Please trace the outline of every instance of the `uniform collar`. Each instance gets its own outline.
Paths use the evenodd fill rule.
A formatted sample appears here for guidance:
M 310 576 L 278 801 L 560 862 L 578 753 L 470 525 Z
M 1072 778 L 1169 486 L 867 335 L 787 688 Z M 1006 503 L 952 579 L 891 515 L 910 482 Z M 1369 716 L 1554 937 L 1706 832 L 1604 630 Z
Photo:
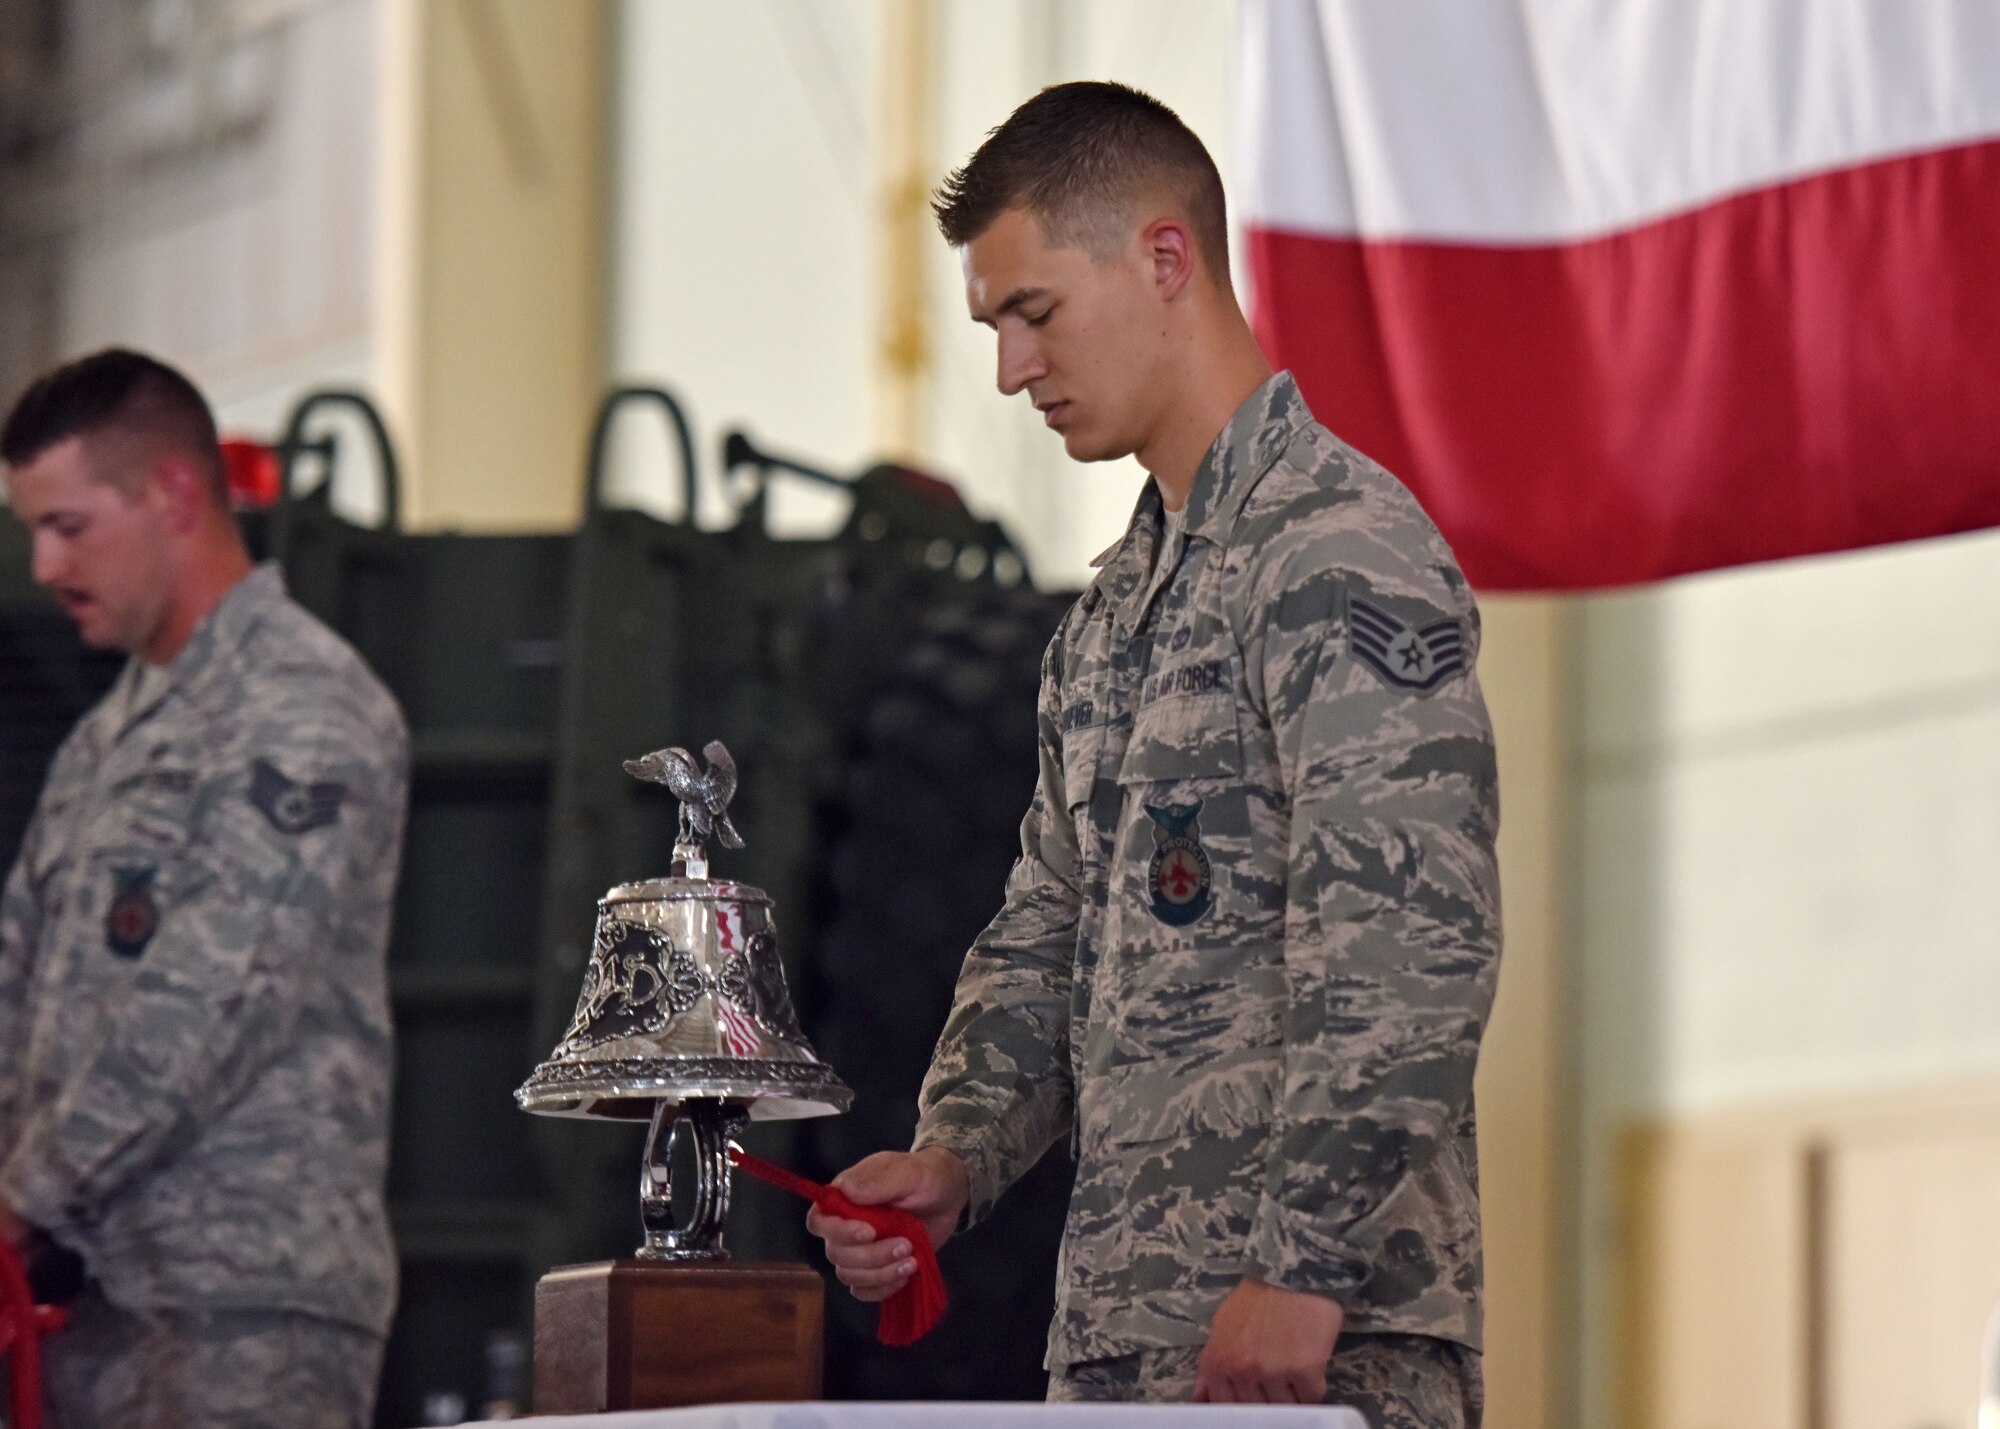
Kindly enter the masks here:
M 1220 432 L 1199 467 L 1187 502 L 1187 528 L 1190 536 L 1199 536 L 1226 546 L 1237 519 L 1258 481 L 1290 444 L 1297 429 L 1312 418 L 1289 371 L 1280 371 L 1265 380 L 1243 403 Z
M 1186 504 L 1186 537 L 1226 545 L 1253 488 L 1311 416 L 1290 372 L 1280 370 L 1259 386 L 1223 426 L 1199 466 Z M 1154 568 L 1157 545 L 1164 535 L 1163 503 L 1156 483 L 1149 478 L 1143 485 L 1125 534 L 1090 564 L 1100 569 L 1099 587 L 1110 602 L 1121 604 L 1143 586 Z
M 286 596 L 282 573 L 274 561 L 258 565 L 226 592 L 214 608 L 201 620 L 180 652 L 165 666 L 167 676 L 144 706 L 126 713 L 121 700 L 108 701 L 115 714 L 113 736 L 139 722 L 169 696 L 196 683 L 228 653 L 237 648 L 253 626 Z M 137 656 L 128 665 L 116 689 L 124 692 L 138 676 Z

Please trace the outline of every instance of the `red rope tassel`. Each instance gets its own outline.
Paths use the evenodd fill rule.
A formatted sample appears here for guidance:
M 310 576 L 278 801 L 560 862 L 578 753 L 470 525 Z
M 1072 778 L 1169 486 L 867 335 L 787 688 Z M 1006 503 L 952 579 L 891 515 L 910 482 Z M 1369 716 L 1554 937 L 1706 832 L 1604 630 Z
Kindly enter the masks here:
M 911 1280 L 881 1305 L 877 1333 L 880 1343 L 899 1347 L 911 1345 L 935 1327 L 948 1306 L 948 1296 L 932 1243 L 919 1218 L 909 1211 L 889 1206 L 857 1205 L 835 1189 L 815 1183 L 731 1145 L 729 1152 L 730 1161 L 761 1180 L 807 1199 L 828 1215 L 867 1223 L 883 1238 L 901 1237 L 911 1243 L 917 1266 Z
M 60 1309 L 35 1305 L 23 1262 L 11 1244 L 0 1238 L 0 1353 L 6 1353 L 12 1360 L 11 1429 L 42 1429 L 42 1406 L 39 1338 L 61 1327 L 68 1315 Z

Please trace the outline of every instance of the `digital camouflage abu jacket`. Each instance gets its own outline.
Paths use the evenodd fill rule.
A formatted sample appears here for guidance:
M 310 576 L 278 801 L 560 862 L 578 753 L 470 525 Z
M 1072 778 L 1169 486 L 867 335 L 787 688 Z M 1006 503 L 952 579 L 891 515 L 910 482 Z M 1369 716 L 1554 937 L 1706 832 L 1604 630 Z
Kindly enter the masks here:
M 406 804 L 407 737 L 395 703 L 351 649 L 286 596 L 276 568 L 262 567 L 234 586 L 167 669 L 163 688 L 131 709 L 132 666 L 58 752 L 0 906 L 0 1200 L 82 1256 L 109 1299 L 128 1308 L 288 1308 L 386 1333 L 396 1271 L 384 1209 L 391 1045 L 384 956 Z
M 1479 615 L 1450 551 L 1405 487 L 1315 422 L 1287 373 L 1256 391 L 1217 438 L 1194 481 L 1182 536 L 1167 538 L 1156 486 L 1148 481 L 1129 530 L 1061 627 L 1046 657 L 1040 704 L 1040 774 L 1002 910 L 971 949 L 922 1095 L 917 1144 L 952 1148 L 970 1168 L 973 1221 L 1066 1130 L 1079 1157 L 1048 1351 L 1050 1366 L 1205 1340 L 1216 1305 L 1246 1274 L 1341 1301 L 1348 1331 L 1420 1333 L 1480 1347 L 1481 1264 L 1472 1083 L 1500 953 L 1495 753 L 1475 670 Z

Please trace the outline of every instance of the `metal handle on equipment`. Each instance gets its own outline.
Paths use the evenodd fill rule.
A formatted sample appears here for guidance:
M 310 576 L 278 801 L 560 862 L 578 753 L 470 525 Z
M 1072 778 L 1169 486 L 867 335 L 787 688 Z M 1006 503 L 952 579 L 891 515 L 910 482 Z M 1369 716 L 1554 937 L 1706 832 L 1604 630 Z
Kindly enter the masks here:
M 750 496 L 745 500 L 742 511 L 756 519 L 758 525 L 768 533 L 768 504 L 766 499 L 769 477 L 774 472 L 781 472 L 804 479 L 812 483 L 840 490 L 852 495 L 855 487 L 851 481 L 796 459 L 775 454 L 759 448 L 742 429 L 730 431 L 725 439 L 722 453 L 724 474 L 728 474 L 742 467 L 753 468 L 755 486 Z
M 695 523 L 697 482 L 696 454 L 690 426 L 678 400 L 663 388 L 639 385 L 617 387 L 607 394 L 598 410 L 590 442 L 586 478 L 585 509 L 587 517 L 604 509 L 604 493 L 610 429 L 619 409 L 627 403 L 644 400 L 660 405 L 674 429 L 678 444 L 685 509 L 679 524 L 691 526 Z
M 338 443 L 331 433 L 313 440 L 306 436 L 307 421 L 317 413 L 328 408 L 349 408 L 358 414 L 372 437 L 379 463 L 382 486 L 382 529 L 400 530 L 400 474 L 394 447 L 380 412 L 367 396 L 352 389 L 323 389 L 306 394 L 293 408 L 276 448 L 281 474 L 278 506 L 281 521 L 285 511 L 296 499 L 292 479 L 295 466 L 307 455 L 319 456 L 328 466 L 328 482 Z

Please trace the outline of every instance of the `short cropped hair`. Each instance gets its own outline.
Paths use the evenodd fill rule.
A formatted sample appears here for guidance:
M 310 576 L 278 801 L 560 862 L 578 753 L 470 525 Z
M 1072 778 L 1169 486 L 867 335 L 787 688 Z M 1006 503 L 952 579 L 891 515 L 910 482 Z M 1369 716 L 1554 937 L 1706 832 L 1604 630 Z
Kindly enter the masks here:
M 110 348 L 76 360 L 43 375 L 22 393 L 0 429 L 0 459 L 12 466 L 24 465 L 65 440 L 117 432 L 158 442 L 196 461 L 206 477 L 210 492 L 219 505 L 227 506 L 227 487 L 214 417 L 205 399 L 184 374 L 154 358 L 128 349 Z
M 1046 88 L 1017 108 L 938 189 L 931 204 L 943 236 L 956 249 L 976 239 L 1006 210 L 1020 208 L 1033 215 L 1051 243 L 1080 245 L 1097 256 L 1113 255 L 1129 239 L 1135 207 L 1148 197 L 1166 196 L 1184 210 L 1210 276 L 1223 288 L 1229 288 L 1226 206 L 1220 174 L 1203 144 L 1169 107 L 1139 90 L 1113 82 L 1073 82 Z

